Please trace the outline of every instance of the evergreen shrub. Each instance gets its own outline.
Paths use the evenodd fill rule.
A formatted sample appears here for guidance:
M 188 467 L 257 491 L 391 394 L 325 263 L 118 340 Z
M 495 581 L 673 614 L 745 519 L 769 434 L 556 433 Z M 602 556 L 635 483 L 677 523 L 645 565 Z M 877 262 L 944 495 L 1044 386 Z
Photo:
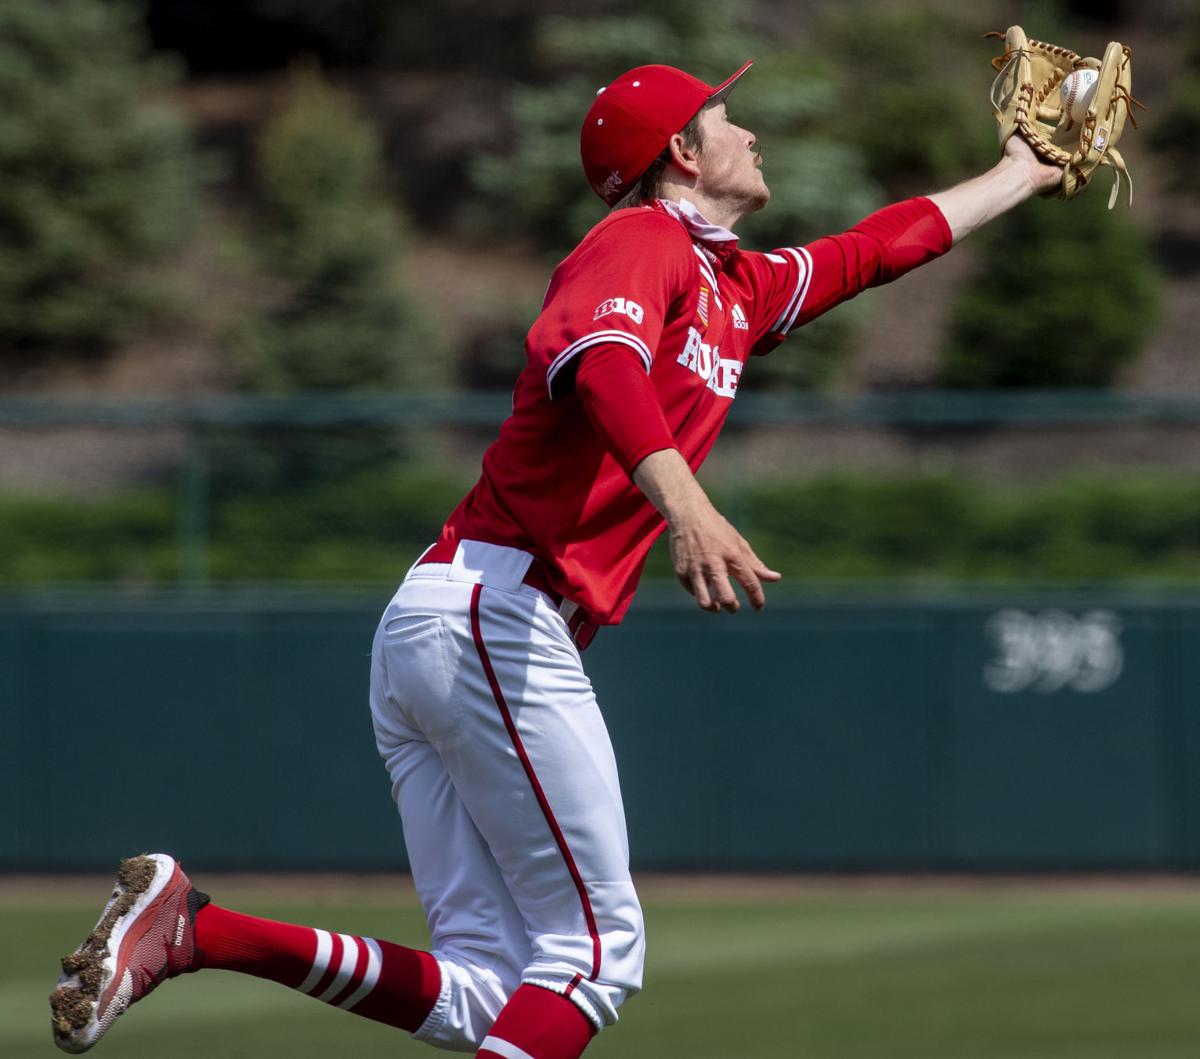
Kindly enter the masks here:
M 261 223 L 254 233 L 261 271 L 275 290 L 273 299 L 232 335 L 248 389 L 278 393 L 356 389 L 430 388 L 446 377 L 441 359 L 402 284 L 402 233 L 399 215 L 384 195 L 378 132 L 358 112 L 350 95 L 330 84 L 314 68 L 300 68 L 294 73 L 282 108 L 262 129 L 257 151 Z
M 885 582 L 1105 582 L 1138 580 L 1200 586 L 1200 485 L 1189 477 L 1077 477 L 1034 488 L 1004 487 L 954 475 L 884 476 L 842 473 L 791 483 L 749 485 L 735 496 L 716 496 L 761 557 L 794 584 L 863 579 Z M 393 583 L 431 541 L 469 484 L 410 467 L 376 467 L 304 488 L 242 492 L 213 498 L 208 552 L 214 579 L 219 582 L 332 582 Z M 76 581 L 110 584 L 169 584 L 178 574 L 175 497 L 169 493 L 141 493 L 90 502 L 0 497 L 0 585 L 32 585 Z M 647 570 L 650 576 L 670 577 L 666 548 L 656 547 Z
M 1119 381 L 1121 370 L 1132 364 L 1151 336 L 1161 313 L 1161 282 L 1146 235 L 1121 207 L 1108 211 L 1108 172 L 1100 169 L 1091 188 L 1070 202 L 1036 199 L 1003 216 L 973 236 L 979 257 L 975 273 L 962 289 L 953 308 L 950 332 L 941 353 L 940 382 L 949 388 L 1034 387 L 1108 387 Z
M 168 306 L 163 288 L 153 275 L 155 263 L 182 244 L 199 215 L 200 173 L 185 122 L 160 96 L 176 77 L 168 63 L 147 57 L 148 46 L 137 9 L 117 0 L 40 0 L 0 4 L 0 351 L 37 351 L 51 347 L 85 355 L 102 351 L 143 325 L 148 316 Z

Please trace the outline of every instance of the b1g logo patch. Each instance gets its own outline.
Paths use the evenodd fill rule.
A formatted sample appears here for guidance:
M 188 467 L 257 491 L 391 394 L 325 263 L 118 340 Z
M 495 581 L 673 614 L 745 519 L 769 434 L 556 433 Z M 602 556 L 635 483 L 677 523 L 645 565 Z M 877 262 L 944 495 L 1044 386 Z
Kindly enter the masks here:
M 634 301 L 623 298 L 615 298 L 606 300 L 598 305 L 595 311 L 593 319 L 597 320 L 607 315 L 614 314 L 627 315 L 635 324 L 639 324 L 643 321 L 644 313 L 642 306 Z

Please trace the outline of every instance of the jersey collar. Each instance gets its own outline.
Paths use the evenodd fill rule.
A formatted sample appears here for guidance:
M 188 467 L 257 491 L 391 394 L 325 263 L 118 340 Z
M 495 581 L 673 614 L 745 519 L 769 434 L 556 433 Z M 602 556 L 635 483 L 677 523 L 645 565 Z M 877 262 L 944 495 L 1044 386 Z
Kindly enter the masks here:
M 723 267 L 727 261 L 738 250 L 738 237 L 727 229 L 709 222 L 689 200 L 683 198 L 678 202 L 660 198 L 651 203 L 652 207 L 671 216 L 681 223 L 715 267 Z

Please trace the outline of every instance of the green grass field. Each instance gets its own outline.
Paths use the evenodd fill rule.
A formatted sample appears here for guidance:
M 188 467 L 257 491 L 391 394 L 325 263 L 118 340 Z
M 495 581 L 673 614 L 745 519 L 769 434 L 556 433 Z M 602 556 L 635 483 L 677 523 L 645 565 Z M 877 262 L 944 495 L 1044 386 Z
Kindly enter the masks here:
M 1163 1059 L 1196 1055 L 1200 1047 L 1200 888 L 1170 885 L 837 884 L 767 884 L 740 898 L 728 881 L 711 890 L 655 884 L 646 887 L 649 951 L 645 992 L 625 1005 L 620 1025 L 602 1035 L 587 1055 L 628 1059 L 780 1059 L 859 1059 L 889 1057 L 980 1059 Z M 278 986 L 231 973 L 213 972 L 170 982 L 120 1020 L 93 1055 L 180 1059 L 353 1056 L 357 1059 L 438 1054 L 401 1033 L 332 1009 Z M 0 1057 L 60 1055 L 50 1042 L 46 1000 L 57 974 L 57 958 L 72 948 L 91 926 L 105 893 L 103 882 L 93 901 L 77 890 L 0 889 Z M 301 893 L 283 878 L 277 886 L 216 895 L 241 910 L 419 945 L 427 938 L 420 912 L 407 892 L 394 897 L 378 883 L 361 892 Z

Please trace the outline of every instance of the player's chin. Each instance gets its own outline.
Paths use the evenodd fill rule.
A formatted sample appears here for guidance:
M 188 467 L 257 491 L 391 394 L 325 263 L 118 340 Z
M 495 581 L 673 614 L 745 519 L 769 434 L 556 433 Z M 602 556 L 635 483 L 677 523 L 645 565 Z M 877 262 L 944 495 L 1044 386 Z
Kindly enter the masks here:
M 765 182 L 760 179 L 748 198 L 747 207 L 748 205 L 747 213 L 761 210 L 769 203 L 771 195 L 770 191 Z

